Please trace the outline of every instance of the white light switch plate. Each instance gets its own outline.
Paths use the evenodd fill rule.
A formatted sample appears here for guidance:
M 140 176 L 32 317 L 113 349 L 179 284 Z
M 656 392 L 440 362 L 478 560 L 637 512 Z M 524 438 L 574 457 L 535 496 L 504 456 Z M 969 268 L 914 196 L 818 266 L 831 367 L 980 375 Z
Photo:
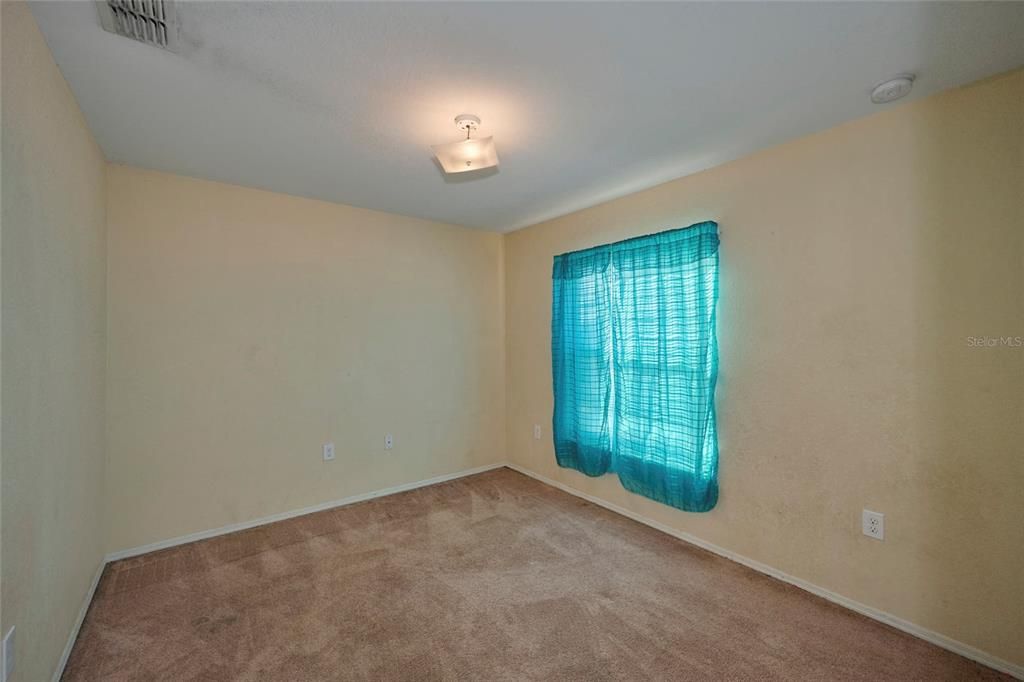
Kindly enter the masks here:
M 540 440 L 542 435 L 542 430 L 541 425 L 535 424 L 533 427 L 533 436 L 535 440 Z
M 393 437 L 390 433 L 385 436 L 385 449 L 389 450 L 393 448 Z
M 335 459 L 335 447 L 334 442 L 323 444 L 323 461 L 330 461 Z

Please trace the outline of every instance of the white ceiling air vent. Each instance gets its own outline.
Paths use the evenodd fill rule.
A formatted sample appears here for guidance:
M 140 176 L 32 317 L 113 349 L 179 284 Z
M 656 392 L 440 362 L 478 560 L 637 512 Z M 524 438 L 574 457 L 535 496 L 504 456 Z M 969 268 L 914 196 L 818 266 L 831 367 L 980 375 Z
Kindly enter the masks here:
M 96 0 L 101 24 L 106 31 L 173 52 L 178 52 L 178 34 L 174 0 Z

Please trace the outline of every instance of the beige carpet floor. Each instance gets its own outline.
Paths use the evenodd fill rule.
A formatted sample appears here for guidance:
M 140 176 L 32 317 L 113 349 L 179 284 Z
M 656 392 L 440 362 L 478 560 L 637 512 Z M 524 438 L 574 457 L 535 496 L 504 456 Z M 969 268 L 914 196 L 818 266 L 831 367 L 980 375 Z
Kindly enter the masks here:
M 455 481 L 269 525 L 113 563 L 107 567 L 65 672 L 64 680 L 646 680 L 1003 680 L 996 672 L 514 472 L 502 469 Z

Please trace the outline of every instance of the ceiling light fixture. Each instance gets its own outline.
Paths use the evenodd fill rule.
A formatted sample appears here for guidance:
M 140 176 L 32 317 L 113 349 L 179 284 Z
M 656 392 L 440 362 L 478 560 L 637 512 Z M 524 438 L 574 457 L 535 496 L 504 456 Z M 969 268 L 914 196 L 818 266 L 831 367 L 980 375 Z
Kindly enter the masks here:
M 445 173 L 452 174 L 479 170 L 498 166 L 498 157 L 492 137 L 477 139 L 471 139 L 471 133 L 479 127 L 481 118 L 470 114 L 461 114 L 455 118 L 456 127 L 466 132 L 466 139 L 451 143 L 432 146 L 435 155 Z

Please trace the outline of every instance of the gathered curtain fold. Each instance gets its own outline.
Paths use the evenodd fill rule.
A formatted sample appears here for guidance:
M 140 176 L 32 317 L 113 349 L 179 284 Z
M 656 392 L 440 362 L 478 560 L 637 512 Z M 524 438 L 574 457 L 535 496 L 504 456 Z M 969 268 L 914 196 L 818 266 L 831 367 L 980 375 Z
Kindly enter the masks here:
M 717 372 L 716 307 L 718 295 L 718 225 L 709 222 L 556 256 L 553 269 L 552 358 L 554 393 L 553 434 L 557 464 L 594 476 L 615 472 L 625 489 L 686 511 L 706 511 L 716 506 L 718 454 L 714 401 Z

